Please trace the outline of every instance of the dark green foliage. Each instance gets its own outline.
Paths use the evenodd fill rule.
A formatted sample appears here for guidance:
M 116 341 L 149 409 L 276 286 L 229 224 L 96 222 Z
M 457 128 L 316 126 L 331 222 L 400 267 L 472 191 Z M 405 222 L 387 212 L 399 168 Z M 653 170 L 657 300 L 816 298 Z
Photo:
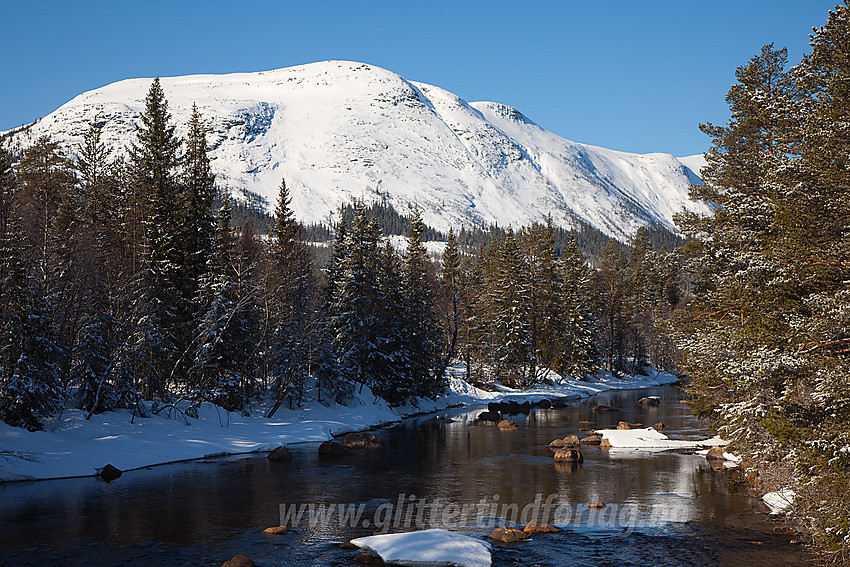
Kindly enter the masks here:
M 704 174 L 706 185 L 693 188 L 693 195 L 718 207 L 711 218 L 683 217 L 680 222 L 689 234 L 703 241 L 689 250 L 687 271 L 698 276 L 691 306 L 675 314 L 678 342 L 694 378 L 692 392 L 694 409 L 717 420 L 723 433 L 748 455 L 762 489 L 792 486 L 798 494 L 797 515 L 828 564 L 843 565 L 850 561 L 850 503 L 847 449 L 850 438 L 850 342 L 847 315 L 850 304 L 850 247 L 847 236 L 850 231 L 850 92 L 850 7 L 845 1 L 830 13 L 828 22 L 812 34 L 811 51 L 796 68 L 786 71 L 786 51 L 769 45 L 735 73 L 738 80 L 726 96 L 733 116 L 725 126 L 703 126 L 714 142 Z

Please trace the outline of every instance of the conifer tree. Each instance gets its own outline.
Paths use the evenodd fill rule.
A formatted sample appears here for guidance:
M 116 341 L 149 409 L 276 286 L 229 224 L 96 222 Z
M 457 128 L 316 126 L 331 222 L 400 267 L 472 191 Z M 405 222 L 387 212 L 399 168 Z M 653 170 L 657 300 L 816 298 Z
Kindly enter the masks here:
M 444 368 L 438 368 L 439 347 L 436 317 L 434 311 L 434 300 L 433 287 L 428 270 L 430 262 L 421 238 L 425 228 L 418 208 L 414 208 L 410 224 L 410 233 L 407 247 L 404 254 L 404 274 L 401 318 L 404 326 L 405 344 L 409 352 L 411 368 L 410 372 L 415 394 L 419 396 L 433 396 L 443 391 L 445 387 L 443 374 Z
M 451 363 L 453 359 L 457 356 L 463 315 L 463 280 L 458 243 L 452 227 L 450 227 L 445 248 L 441 258 L 440 276 L 443 305 L 442 326 L 444 337 L 443 343 L 444 347 L 441 365 L 443 372 Z
M 308 249 L 304 241 L 303 229 L 297 221 L 291 208 L 291 199 L 286 183 L 282 179 L 275 211 L 275 224 L 272 230 L 270 248 L 273 288 L 272 306 L 273 318 L 270 365 L 272 377 L 272 388 L 275 393 L 277 402 L 270 415 L 278 408 L 285 395 L 294 395 L 300 402 L 304 385 L 309 378 L 314 348 L 321 340 L 315 335 L 323 329 L 319 324 L 317 311 L 318 299 L 314 282 Z
M 618 242 L 610 238 L 603 250 L 596 276 L 596 317 L 600 349 L 606 370 L 612 372 L 625 369 L 625 361 L 626 315 L 624 311 L 625 287 L 623 279 L 625 268 L 625 259 Z
M 535 378 L 535 369 L 534 346 L 532 342 L 531 323 L 530 285 L 526 258 L 512 229 L 509 229 L 500 245 L 492 285 L 488 286 L 492 323 L 489 347 L 493 350 L 494 372 L 496 377 L 506 385 L 525 387 L 531 384 Z
M 137 361 L 136 374 L 140 378 L 143 395 L 149 398 L 165 395 L 169 384 L 180 380 L 181 359 L 186 343 L 185 320 L 180 319 L 186 312 L 186 300 L 181 292 L 183 275 L 180 270 L 185 264 L 180 244 L 180 236 L 183 218 L 182 200 L 176 178 L 178 139 L 175 134 L 164 93 L 157 77 L 152 84 L 146 98 L 146 104 L 131 152 L 131 157 L 136 186 L 140 194 L 139 204 L 145 251 L 142 277 L 137 294 L 136 310 L 138 318 L 135 341 Z
M 185 215 L 183 222 L 183 235 L 181 241 L 185 265 L 183 271 L 186 285 L 183 291 L 185 298 L 192 299 L 198 292 L 197 285 L 204 276 L 211 257 L 215 230 L 215 220 L 213 214 L 213 203 L 215 196 L 215 178 L 210 169 L 210 161 L 207 150 L 206 131 L 196 105 L 193 105 L 186 141 L 186 152 L 183 158 L 184 169 L 182 185 Z

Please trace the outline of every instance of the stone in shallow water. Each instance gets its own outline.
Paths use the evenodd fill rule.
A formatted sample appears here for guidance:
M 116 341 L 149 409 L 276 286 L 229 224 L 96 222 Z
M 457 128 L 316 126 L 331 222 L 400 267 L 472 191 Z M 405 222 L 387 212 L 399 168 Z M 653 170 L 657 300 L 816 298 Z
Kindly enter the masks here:
M 223 563 L 221 567 L 254 567 L 255 565 L 254 561 L 247 557 L 243 555 L 236 555 L 231 559 Z
M 475 538 L 439 529 L 426 530 L 406 533 L 369 536 L 352 540 L 353 544 L 378 554 L 384 562 L 404 566 L 451 565 L 458 567 L 490 567 L 491 563 L 490 551 L 487 545 Z
M 527 541 L 530 539 L 527 533 L 517 529 L 505 527 L 498 527 L 487 537 L 496 541 L 503 543 L 510 543 Z
M 532 520 L 526 525 L 523 530 L 526 533 L 531 534 L 552 533 L 556 533 L 560 531 L 557 527 L 551 525 L 546 523 L 536 521 Z

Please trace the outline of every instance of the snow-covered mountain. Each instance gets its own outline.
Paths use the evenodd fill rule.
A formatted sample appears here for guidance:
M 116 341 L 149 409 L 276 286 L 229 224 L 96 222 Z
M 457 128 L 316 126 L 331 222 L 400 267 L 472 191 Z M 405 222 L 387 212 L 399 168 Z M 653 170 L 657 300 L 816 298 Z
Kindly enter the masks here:
M 422 209 L 425 222 L 439 229 L 479 223 L 519 226 L 551 216 L 556 225 L 570 228 L 578 218 L 624 241 L 641 225 L 658 224 L 673 229 L 672 215 L 684 209 L 709 212 L 687 198 L 688 187 L 700 178 L 670 154 L 631 154 L 571 142 L 541 128 L 517 110 L 495 102 L 468 102 L 441 88 L 407 80 L 385 69 L 355 62 L 329 61 L 265 72 L 218 75 L 198 75 L 160 79 L 179 133 L 183 135 L 194 102 L 211 128 L 208 137 L 217 180 L 234 190 L 247 189 L 274 201 L 282 177 L 286 179 L 298 218 L 305 222 L 327 221 L 340 204 L 356 199 L 386 198 L 402 213 L 413 203 Z M 104 140 L 118 149 L 129 146 L 152 79 L 129 79 L 79 95 L 49 115 L 12 135 L 14 142 L 25 146 L 46 133 L 70 149 L 76 146 L 92 120 L 105 121 Z

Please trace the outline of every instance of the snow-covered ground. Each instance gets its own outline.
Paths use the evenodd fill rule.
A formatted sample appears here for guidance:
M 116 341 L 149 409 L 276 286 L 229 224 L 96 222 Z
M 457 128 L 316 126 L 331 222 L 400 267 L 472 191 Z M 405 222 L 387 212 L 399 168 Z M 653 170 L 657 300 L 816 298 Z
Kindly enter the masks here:
M 641 388 L 676 382 L 676 376 L 660 372 L 647 377 L 616 377 L 603 373 L 586 381 L 568 378 L 539 385 L 529 390 L 514 390 L 503 387 L 491 392 L 475 388 L 462 380 L 463 367 L 450 368 L 449 391 L 435 400 L 422 400 L 416 405 L 392 408 L 365 389 L 348 404 L 327 406 L 315 400 L 308 400 L 301 408 L 289 410 L 282 407 L 272 419 L 264 418 L 261 410 L 251 417 L 224 410 L 211 404 L 201 406 L 198 419 L 159 415 L 147 418 L 134 417 L 129 410 L 102 413 L 86 420 L 86 412 L 67 408 L 60 417 L 48 423 L 44 431 L 30 432 L 0 423 L 0 481 L 55 478 L 92 475 L 108 463 L 124 471 L 162 463 L 201 458 L 212 455 L 267 451 L 284 444 L 327 440 L 336 435 L 398 420 L 417 413 L 439 411 L 452 406 L 475 406 L 506 398 L 533 401 L 563 397 L 585 398 L 607 390 Z
M 729 443 L 719 437 L 714 437 L 702 440 L 679 440 L 673 439 L 651 427 L 627 430 L 607 429 L 600 429 L 595 431 L 609 442 L 612 448 L 627 449 L 653 450 L 662 451 L 680 449 L 696 449 L 705 447 L 722 446 Z

